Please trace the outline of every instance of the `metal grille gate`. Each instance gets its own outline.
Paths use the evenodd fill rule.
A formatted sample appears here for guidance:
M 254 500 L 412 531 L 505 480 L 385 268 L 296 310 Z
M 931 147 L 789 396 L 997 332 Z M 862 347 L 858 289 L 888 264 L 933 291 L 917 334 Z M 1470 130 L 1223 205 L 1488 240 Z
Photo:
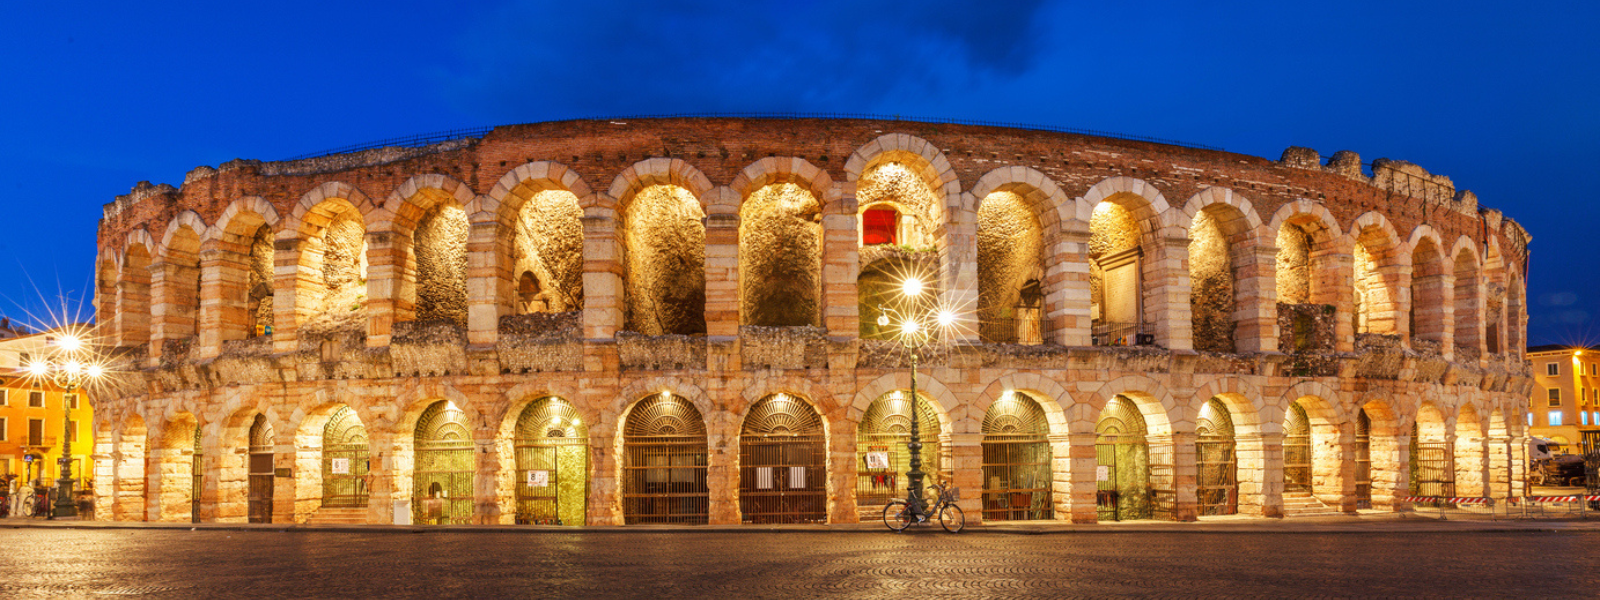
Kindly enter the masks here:
M 1048 425 L 1043 410 L 1036 401 L 1019 392 L 1009 392 L 990 407 L 982 425 L 982 468 L 984 480 L 983 503 L 984 520 L 1028 520 L 1051 519 L 1053 512 L 1051 497 L 1051 450 L 1048 440 Z
M 1434 497 L 1454 497 L 1455 493 L 1452 469 L 1449 465 L 1446 443 L 1441 440 L 1421 441 L 1417 424 L 1413 423 L 1411 442 L 1411 486 L 1413 496 Z
M 896 391 L 874 401 L 863 415 L 857 434 L 858 454 L 856 495 L 858 506 L 880 507 L 893 498 L 903 497 L 907 483 L 905 473 L 909 470 L 910 406 L 903 392 Z M 919 395 L 917 402 L 923 471 L 931 475 L 940 473 L 941 453 L 939 420 L 933 406 L 926 398 Z
M 516 425 L 515 454 L 517 466 L 517 488 L 516 522 L 526 524 L 581 525 L 586 524 L 586 512 L 588 472 L 587 430 L 575 409 L 563 399 L 547 397 L 532 401 L 522 412 Z
M 1117 395 L 1105 407 L 1096 426 L 1097 491 L 1096 495 L 1097 519 L 1111 521 L 1152 518 L 1153 504 L 1149 478 L 1147 431 L 1145 421 L 1130 399 Z
M 463 524 L 471 522 L 474 502 L 473 485 L 475 470 L 472 435 L 465 413 L 448 401 L 439 401 L 428 407 L 419 419 L 415 432 L 413 511 L 414 522 L 421 524 Z
M 257 414 L 249 432 L 249 456 L 247 509 L 249 522 L 258 523 L 270 523 L 273 510 L 274 478 L 273 432 L 264 415 Z
M 1313 489 L 1313 459 L 1311 449 L 1311 426 L 1306 412 L 1299 402 L 1291 403 L 1291 407 L 1286 416 L 1283 447 L 1284 455 L 1283 463 L 1285 492 L 1311 493 Z
M 825 522 L 827 505 L 825 460 L 826 450 L 822 421 L 816 411 L 801 399 L 785 394 L 775 394 L 757 403 L 746 418 L 740 438 L 740 506 L 743 520 L 751 524 Z
M 370 468 L 368 452 L 368 435 L 358 416 L 349 406 L 342 406 L 330 416 L 324 429 L 323 440 L 322 480 L 323 484 L 322 506 L 347 508 L 368 506 L 368 492 L 366 476 Z
M 196 523 L 201 522 L 201 502 L 204 481 L 203 474 L 202 430 L 197 423 L 194 429 L 193 451 L 191 465 L 191 522 Z
M 625 523 L 681 523 L 704 524 L 708 522 L 708 489 L 706 481 L 707 439 L 703 418 L 696 408 L 685 399 L 664 392 L 640 402 L 629 415 L 624 433 L 625 458 L 623 499 Z
M 1237 513 L 1237 501 L 1238 487 L 1234 429 L 1229 411 L 1214 397 L 1206 403 L 1199 416 L 1196 433 L 1197 493 L 1199 515 L 1229 515 Z
M 1371 420 L 1363 408 L 1358 414 L 1354 447 L 1355 463 L 1355 489 L 1357 509 L 1372 509 L 1372 468 L 1370 439 L 1371 431 Z

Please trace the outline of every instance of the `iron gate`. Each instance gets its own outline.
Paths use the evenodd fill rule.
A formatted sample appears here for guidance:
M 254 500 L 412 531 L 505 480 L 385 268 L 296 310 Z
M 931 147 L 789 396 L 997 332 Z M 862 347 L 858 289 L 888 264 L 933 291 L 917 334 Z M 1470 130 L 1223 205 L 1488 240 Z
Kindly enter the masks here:
M 905 474 L 909 469 L 910 415 L 910 403 L 905 399 L 904 392 L 896 391 L 873 402 L 864 414 L 858 427 L 857 440 L 858 447 L 856 496 L 858 506 L 880 507 L 893 498 L 903 497 L 907 484 Z M 931 476 L 940 473 L 941 453 L 939 420 L 933 406 L 926 398 L 919 395 L 917 405 L 921 450 L 922 470 Z
M 1441 440 L 1420 441 L 1416 424 L 1414 422 L 1411 440 L 1411 479 L 1412 495 L 1427 497 L 1454 497 L 1455 493 L 1452 470 L 1449 464 L 1446 443 Z
M 990 406 L 982 425 L 983 516 L 984 520 L 1032 520 L 1051 519 L 1053 512 L 1051 497 L 1051 450 L 1048 440 L 1048 425 L 1044 412 L 1037 402 L 1020 392 L 1009 392 Z
M 1206 403 L 1199 416 L 1196 433 L 1197 493 L 1199 515 L 1229 515 L 1237 513 L 1237 501 L 1238 487 L 1234 429 L 1229 411 L 1214 397 Z
M 525 524 L 582 525 L 586 523 L 586 510 L 588 473 L 587 432 L 581 418 L 570 404 L 556 397 L 548 397 L 532 401 L 522 412 L 516 425 L 515 452 L 517 467 L 517 488 L 516 522 Z
M 1372 467 L 1370 438 L 1371 422 L 1366 410 L 1362 409 L 1358 414 L 1354 447 L 1355 477 L 1355 490 L 1357 509 L 1372 509 Z
M 707 439 L 703 418 L 696 408 L 686 399 L 663 392 L 640 402 L 629 415 L 624 433 L 625 458 L 623 499 L 625 523 L 681 523 L 704 524 L 708 522 L 708 490 L 706 481 Z
M 263 415 L 257 414 L 250 430 L 249 454 L 248 521 L 256 523 L 270 523 L 273 511 L 274 477 L 273 433 L 272 428 Z
M 203 490 L 203 465 L 202 442 L 202 431 L 198 423 L 194 429 L 194 442 L 191 465 L 191 522 L 196 523 L 201 522 L 201 501 Z
M 826 471 L 826 446 L 821 418 L 809 404 L 798 398 L 785 394 L 777 394 L 763 399 L 752 408 L 745 421 L 740 440 L 740 504 L 743 521 L 751 523 L 801 523 L 824 522 L 827 516 Z
M 1117 395 L 1105 407 L 1096 426 L 1096 495 L 1097 519 L 1111 521 L 1153 518 L 1153 504 L 1149 478 L 1147 431 L 1145 421 L 1130 399 Z
M 419 419 L 415 432 L 413 511 L 414 522 L 421 524 L 463 524 L 472 522 L 475 472 L 473 441 L 465 413 L 448 401 L 438 401 L 426 409 Z
M 1313 460 L 1311 448 L 1311 428 L 1306 411 L 1298 402 L 1293 402 L 1286 416 L 1283 463 L 1285 492 L 1311 493 L 1313 489 Z
M 357 414 L 347 406 L 341 406 L 329 418 L 323 432 L 323 444 L 322 479 L 323 484 L 322 507 L 367 507 L 369 493 L 366 477 L 370 468 L 368 452 L 368 435 Z

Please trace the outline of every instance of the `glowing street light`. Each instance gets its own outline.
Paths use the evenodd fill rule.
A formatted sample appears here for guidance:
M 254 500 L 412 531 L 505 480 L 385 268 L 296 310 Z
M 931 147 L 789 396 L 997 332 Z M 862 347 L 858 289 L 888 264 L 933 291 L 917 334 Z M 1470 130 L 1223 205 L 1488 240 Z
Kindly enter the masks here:
M 921 469 L 922 464 L 917 389 L 917 369 L 922 349 L 934 341 L 957 322 L 955 314 L 949 310 L 940 310 L 926 314 L 917 308 L 918 302 L 902 303 L 909 308 L 905 311 L 880 306 L 880 313 L 877 319 L 878 326 L 888 329 L 893 321 L 899 321 L 897 340 L 908 350 L 910 357 L 910 439 L 907 445 L 909 453 L 908 487 L 906 502 L 909 508 L 919 513 L 925 511 L 926 507 L 923 497 L 923 481 L 926 475 Z M 902 282 L 901 291 L 904 298 L 910 300 L 919 297 L 924 290 L 924 283 L 919 277 L 909 277 Z
M 60 475 L 57 479 L 57 496 L 54 509 L 48 518 L 77 516 L 76 505 L 73 500 L 73 480 L 71 476 L 71 451 L 72 423 L 70 419 L 71 404 L 65 399 L 105 375 L 105 370 L 82 339 L 76 335 L 69 334 L 53 340 L 46 345 L 53 348 L 48 356 L 31 360 L 25 369 L 30 378 L 52 382 L 63 389 L 63 433 L 59 463 Z

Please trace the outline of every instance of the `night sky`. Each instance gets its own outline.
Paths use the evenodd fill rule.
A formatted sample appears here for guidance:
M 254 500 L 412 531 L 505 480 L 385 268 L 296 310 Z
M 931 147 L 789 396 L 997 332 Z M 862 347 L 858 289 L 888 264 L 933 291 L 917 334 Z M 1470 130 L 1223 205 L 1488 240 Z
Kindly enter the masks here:
M 879 1 L 634 3 L 605 1 L 440 3 L 206 2 L 169 8 L 62 0 L 0 3 L 0 200 L 10 221 L 0 237 L 0 313 L 16 317 L 39 311 L 64 292 L 77 305 L 90 287 L 100 207 L 142 180 L 178 185 L 188 170 L 237 158 L 275 160 L 352 144 L 441 130 L 568 118 L 686 112 L 852 112 L 1029 123 L 1176 139 L 1274 159 L 1290 144 L 1416 162 L 1524 224 L 1533 236 L 1530 284 L 1531 343 L 1600 343 L 1599 205 L 1592 182 L 1600 154 L 1600 2 L 1180 2 L 1170 3 Z

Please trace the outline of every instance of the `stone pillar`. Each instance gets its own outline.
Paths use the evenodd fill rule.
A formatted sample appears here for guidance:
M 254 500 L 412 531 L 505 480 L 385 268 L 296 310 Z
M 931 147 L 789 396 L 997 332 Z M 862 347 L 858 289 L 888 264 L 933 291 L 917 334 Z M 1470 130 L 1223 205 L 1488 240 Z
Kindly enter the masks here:
M 1091 346 L 1092 319 L 1090 313 L 1091 300 L 1088 257 L 1090 232 L 1086 221 L 1068 220 L 1061 223 L 1062 231 L 1053 247 L 1047 249 L 1048 257 L 1044 284 L 1046 291 L 1046 340 L 1065 346 Z
M 583 247 L 585 265 L 583 276 L 584 293 L 583 334 L 586 340 L 611 340 L 624 324 L 625 291 L 623 283 L 625 274 L 624 257 L 617 220 L 610 212 L 590 208 L 590 212 L 606 212 L 606 215 L 583 217 L 584 242 Z M 590 366 L 589 370 L 598 370 Z
M 145 488 L 148 492 L 144 499 L 145 521 L 153 522 L 168 521 L 178 521 L 177 509 L 171 506 L 181 491 L 177 485 L 176 461 L 174 455 L 181 459 L 181 451 L 169 448 L 155 448 L 148 451 L 149 459 L 148 468 L 145 474 Z
M 1406 316 L 1410 307 L 1411 264 L 1398 264 L 1395 250 L 1391 248 L 1380 256 L 1372 257 L 1377 264 L 1374 270 L 1383 284 L 1373 289 L 1371 307 L 1370 330 L 1377 333 L 1394 333 L 1400 335 L 1403 342 L 1409 342 L 1409 320 Z
M 1486 472 L 1486 442 L 1484 438 L 1472 435 L 1458 435 L 1453 448 L 1455 457 L 1456 475 L 1456 495 L 1460 497 L 1487 497 L 1486 483 L 1491 481 Z
M 475 453 L 474 500 L 473 523 L 481 525 L 506 524 L 514 520 L 515 511 L 506 512 L 502 510 L 501 500 L 498 488 L 501 475 L 501 457 L 499 445 L 495 442 L 496 428 L 488 428 L 477 431 Z
M 296 511 L 298 468 L 296 447 L 292 442 L 275 444 L 273 456 L 274 472 L 271 523 L 291 524 L 300 522 Z
M 116 467 L 114 495 L 112 499 L 114 519 L 120 521 L 142 521 L 146 519 L 145 500 L 144 458 L 142 454 L 135 454 L 125 449 L 115 454 Z
M 507 259 L 499 256 L 505 246 L 499 241 L 502 235 L 510 237 L 513 232 L 491 216 L 485 220 L 478 220 L 482 215 L 474 215 L 469 230 L 466 251 L 467 258 L 466 283 L 468 310 L 467 336 L 469 345 L 491 347 L 497 342 L 499 317 L 510 313 L 508 305 L 509 272 L 503 264 Z
M 983 524 L 982 491 L 984 487 L 982 467 L 982 433 L 951 433 L 950 438 L 950 467 L 953 485 L 964 490 L 957 504 L 962 510 L 968 524 Z M 924 496 L 930 502 L 937 499 L 932 496 Z M 930 480 L 937 474 L 929 473 Z
M 192 352 L 198 359 L 210 359 L 220 354 L 221 343 L 226 339 L 238 339 L 226 336 L 245 323 L 243 311 L 229 304 L 226 300 L 240 297 L 236 289 L 245 286 L 234 277 L 234 281 L 227 281 L 224 265 L 224 251 L 218 248 L 207 248 L 200 253 L 200 287 L 199 306 L 197 318 L 198 328 L 197 342 Z
M 113 433 L 108 432 L 97 432 L 94 442 L 93 465 L 93 479 L 91 483 L 95 499 L 95 508 L 92 518 L 96 520 L 107 521 L 115 518 L 116 479 L 116 453 Z
M 720 415 L 706 414 L 708 453 L 707 452 L 708 523 L 712 525 L 740 524 L 742 520 L 738 498 L 739 484 L 738 460 L 739 456 L 738 424 L 729 426 L 724 413 Z
M 1509 444 L 1511 492 L 1512 497 L 1524 497 L 1528 495 L 1526 466 L 1528 461 L 1527 450 L 1528 439 L 1520 435 L 1509 437 Z M 1516 417 L 1521 418 L 1520 412 Z
M 940 259 L 939 283 L 945 305 L 956 308 L 953 342 L 970 344 L 979 342 L 979 330 L 977 316 L 978 282 L 976 253 L 976 211 L 963 209 L 963 205 L 976 207 L 976 200 L 968 193 L 946 199 L 945 222 L 936 226 L 933 233 Z M 969 522 L 973 515 L 968 514 Z
M 1461 497 L 1460 484 L 1460 474 L 1457 468 L 1457 449 L 1456 444 L 1458 440 L 1454 420 L 1447 420 L 1445 424 L 1446 433 L 1444 439 L 1444 446 L 1446 459 L 1445 464 L 1445 472 L 1449 474 L 1451 484 L 1449 492 L 1453 497 Z
M 1283 475 L 1283 434 L 1279 431 L 1268 431 L 1269 427 L 1263 426 L 1264 431 L 1257 436 L 1241 438 L 1236 446 L 1238 463 L 1240 514 L 1258 514 L 1265 517 L 1280 518 L 1284 516 L 1283 501 L 1284 482 Z
M 856 339 L 859 335 L 859 293 L 857 289 L 857 279 L 860 273 L 859 254 L 859 233 L 857 229 L 857 208 L 854 183 L 834 183 L 839 198 L 831 203 L 823 216 L 822 280 L 823 324 L 832 340 L 841 341 Z
M 741 316 L 740 247 L 740 216 L 735 212 L 731 214 L 708 213 L 705 223 L 705 318 L 708 342 L 726 342 L 738 339 Z M 733 195 L 732 191 L 725 188 L 717 188 L 724 195 Z M 737 361 L 737 353 L 730 353 L 730 361 Z M 735 362 L 727 367 L 731 370 L 738 370 Z M 737 197 L 731 209 L 737 211 Z
M 150 323 L 151 331 L 151 341 L 148 353 L 150 366 L 158 365 L 164 350 L 164 342 L 168 340 L 180 340 L 194 336 L 194 319 L 198 302 L 197 289 L 191 289 L 187 282 L 198 279 L 198 268 L 165 261 L 150 265 L 151 281 Z
M 290 482 L 294 492 L 293 501 L 293 523 L 304 523 L 321 508 L 323 487 L 322 482 L 323 448 L 322 427 L 304 429 L 304 436 L 297 432 L 294 436 L 292 481 Z M 326 419 L 320 421 L 325 425 Z
M 1335 351 L 1340 352 L 1353 352 L 1355 330 L 1353 285 L 1354 255 L 1331 248 L 1314 249 L 1309 256 L 1310 264 L 1319 266 L 1312 269 L 1313 302 L 1335 305 Z
M 1355 449 L 1355 424 L 1351 422 L 1341 422 L 1334 431 L 1323 433 L 1313 424 L 1313 489 L 1318 499 L 1345 513 L 1357 512 Z
M 1142 292 L 1144 303 L 1143 324 L 1153 324 L 1157 345 L 1173 350 L 1192 350 L 1192 311 L 1190 305 L 1190 284 L 1187 267 L 1189 238 L 1185 231 L 1178 227 L 1165 227 L 1156 233 L 1156 253 L 1146 259 L 1143 275 L 1145 279 Z
M 616 454 L 614 442 L 615 431 L 592 428 L 590 432 L 589 446 L 591 466 L 587 502 L 587 525 L 623 525 L 625 521 L 622 509 L 621 484 L 617 477 L 620 457 Z M 619 419 L 620 415 L 609 418 Z M 622 425 L 614 421 L 618 428 Z
M 831 424 L 827 441 L 829 452 L 828 475 L 829 498 L 828 509 L 828 523 L 860 523 L 860 508 L 857 503 L 856 488 L 859 463 L 856 438 L 857 423 L 843 420 Z
M 273 327 L 272 340 L 274 352 L 279 353 L 298 351 L 298 325 L 311 315 L 314 308 L 321 301 L 320 278 L 311 268 L 301 269 L 301 254 L 303 246 L 310 244 L 321 244 L 320 240 L 301 240 L 297 238 L 298 232 L 285 231 L 280 232 L 274 243 L 273 308 Z
M 1510 438 L 1505 436 L 1491 436 L 1485 440 L 1486 466 L 1487 479 L 1485 485 L 1485 497 L 1503 499 L 1509 497 L 1511 493 L 1511 457 Z
M 368 332 L 367 347 L 384 347 L 390 345 L 393 323 L 410 320 L 414 314 L 415 284 L 414 266 L 410 260 L 411 242 L 408 236 L 391 231 L 369 231 L 366 235 L 368 247 L 368 275 L 367 290 Z
M 411 446 L 401 446 L 400 436 L 374 424 L 368 428 L 369 446 L 374 452 L 369 456 L 372 481 L 369 491 L 368 523 L 411 523 L 412 451 Z M 397 521 L 395 513 L 398 506 L 406 509 L 402 519 Z
M 1152 490 L 1170 490 L 1173 500 L 1169 511 L 1175 521 L 1196 521 L 1198 517 L 1196 435 L 1192 432 L 1175 432 L 1169 436 L 1149 436 L 1149 442 Z
M 1252 246 L 1233 253 L 1235 262 L 1235 348 L 1241 353 L 1274 352 L 1278 350 L 1278 335 L 1276 300 L 1276 256 L 1277 248 L 1271 245 Z M 1263 234 L 1257 239 L 1272 239 Z
M 1097 523 L 1097 506 L 1096 501 L 1098 464 L 1095 445 L 1098 437 L 1094 432 L 1072 432 L 1065 436 L 1050 436 L 1053 455 L 1052 467 L 1056 516 L 1057 520 L 1069 520 L 1074 523 Z
M 1403 499 L 1411 495 L 1410 480 L 1410 443 L 1411 437 L 1407 432 L 1387 438 L 1393 442 L 1393 447 L 1387 450 L 1384 456 L 1390 459 L 1383 469 L 1379 469 L 1379 460 L 1380 436 L 1371 436 L 1373 467 L 1373 508 L 1387 507 L 1396 512 L 1409 512 L 1413 510 L 1412 503 Z

